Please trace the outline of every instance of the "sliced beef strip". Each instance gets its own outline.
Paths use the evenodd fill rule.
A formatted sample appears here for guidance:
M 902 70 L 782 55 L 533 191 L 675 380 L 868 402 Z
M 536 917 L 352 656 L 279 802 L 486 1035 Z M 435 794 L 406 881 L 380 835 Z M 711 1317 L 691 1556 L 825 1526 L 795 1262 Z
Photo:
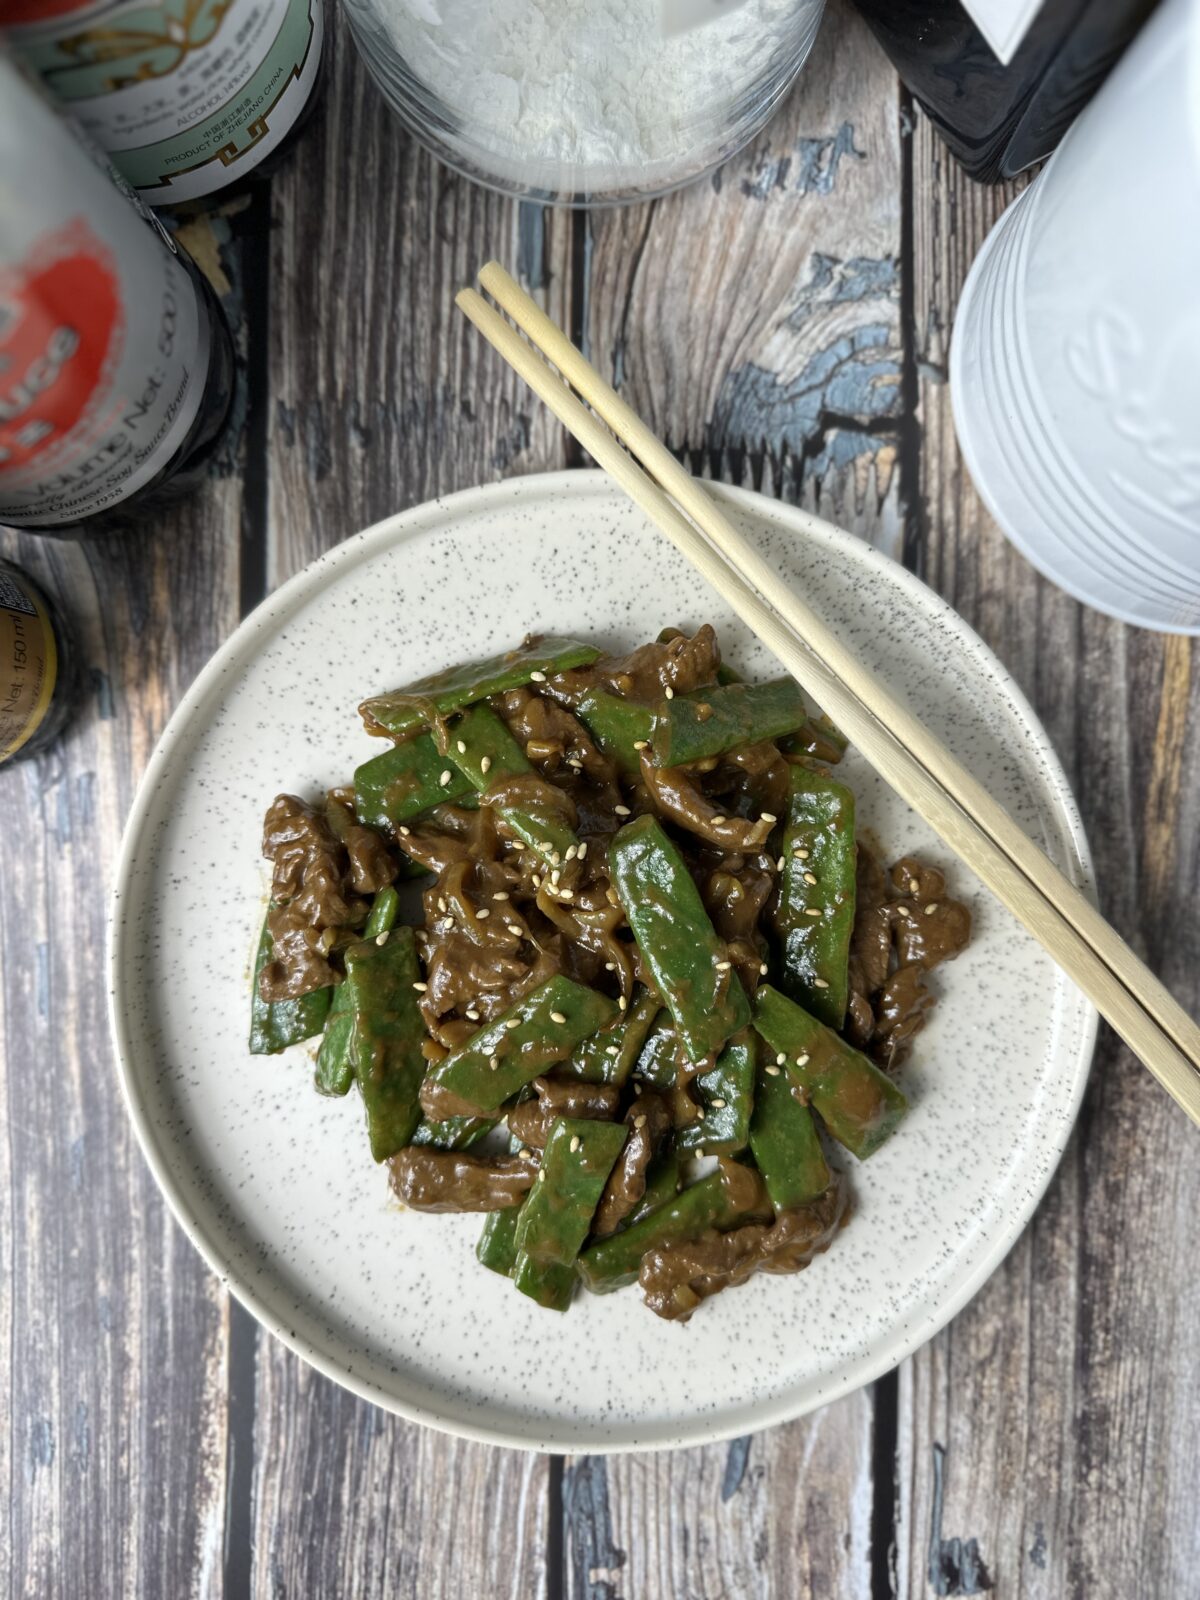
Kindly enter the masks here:
M 585 1083 L 578 1081 L 556 1081 L 541 1077 L 533 1079 L 534 1096 L 517 1104 L 508 1112 L 507 1121 L 510 1132 L 525 1145 L 540 1149 L 544 1148 L 554 1124 L 559 1118 L 613 1120 L 620 1100 L 620 1090 L 614 1085 Z
M 755 1272 L 790 1273 L 804 1269 L 817 1254 L 827 1249 L 846 1218 L 849 1189 L 839 1173 L 823 1194 L 810 1204 L 777 1213 L 772 1224 L 751 1223 L 724 1233 L 709 1228 L 699 1238 L 648 1251 L 642 1260 L 639 1277 L 647 1306 L 663 1319 L 685 1321 L 704 1300 L 730 1286 L 746 1282 Z
M 659 1094 L 647 1091 L 634 1099 L 624 1119 L 630 1128 L 630 1134 L 609 1177 L 593 1223 L 593 1232 L 599 1237 L 610 1236 L 641 1201 L 645 1195 L 647 1167 L 672 1126 L 672 1115 L 667 1100 Z
M 268 1003 L 292 999 L 335 983 L 338 975 L 328 959 L 341 930 L 360 926 L 367 913 L 367 904 L 352 893 L 349 886 L 350 863 L 345 848 L 335 836 L 322 812 L 296 796 L 281 794 L 271 805 L 264 820 L 263 853 L 273 864 L 272 899 L 275 905 L 266 918 L 273 942 L 272 959 L 265 963 L 259 977 L 259 996 Z
M 443 1151 L 425 1146 L 409 1146 L 389 1159 L 392 1186 L 399 1199 L 411 1209 L 430 1212 L 488 1212 L 520 1206 L 535 1179 L 539 1168 L 535 1161 L 514 1157 L 482 1157 L 456 1151 Z

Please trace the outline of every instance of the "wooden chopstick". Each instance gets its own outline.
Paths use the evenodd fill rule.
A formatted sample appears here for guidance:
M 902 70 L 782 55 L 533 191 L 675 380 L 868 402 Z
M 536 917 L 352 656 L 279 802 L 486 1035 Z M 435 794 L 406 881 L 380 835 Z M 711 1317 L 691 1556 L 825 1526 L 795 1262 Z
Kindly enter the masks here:
M 977 780 L 863 667 L 801 598 L 785 588 L 709 496 L 508 274 L 493 261 L 479 275 L 484 286 L 519 325 L 526 339 L 472 289 L 456 297 L 462 310 L 595 458 L 700 571 L 878 770 L 1048 950 L 1176 1101 L 1200 1124 L 1200 1029 L 1087 900 L 1020 830 Z M 573 385 L 592 409 L 582 404 L 568 385 Z M 830 526 L 808 517 L 815 529 Z

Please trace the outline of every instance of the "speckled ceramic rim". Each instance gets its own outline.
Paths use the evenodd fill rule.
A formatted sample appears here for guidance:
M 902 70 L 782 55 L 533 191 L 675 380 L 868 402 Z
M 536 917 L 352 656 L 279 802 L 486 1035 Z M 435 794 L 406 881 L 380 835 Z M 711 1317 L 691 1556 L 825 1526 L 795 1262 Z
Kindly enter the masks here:
M 347 1373 L 326 1351 L 292 1335 L 222 1254 L 205 1218 L 189 1210 L 144 1106 L 123 1005 L 125 944 L 116 910 L 129 891 L 138 850 L 158 788 L 193 722 L 232 674 L 263 646 L 264 623 L 282 624 L 336 571 L 348 566 L 365 566 L 382 550 L 444 524 L 449 516 L 491 511 L 527 500 L 594 492 L 606 475 L 597 471 L 570 471 L 511 480 L 464 491 L 386 519 L 342 543 L 286 582 L 247 617 L 201 671 L 164 729 L 142 779 L 122 839 L 108 926 L 109 1016 L 122 1090 L 141 1148 L 158 1185 L 185 1233 L 220 1280 L 260 1323 L 316 1370 L 360 1397 L 410 1420 L 458 1436 L 505 1447 L 549 1451 L 584 1449 L 600 1454 L 698 1446 L 790 1421 L 818 1407 L 788 1393 L 748 1408 L 736 1422 L 713 1426 L 682 1423 L 674 1436 L 658 1436 L 652 1445 L 620 1440 L 605 1444 L 555 1428 L 543 1436 L 475 1426 L 431 1408 L 408 1405 Z M 957 635 L 965 655 L 1001 687 L 1022 719 L 1058 806 L 1058 821 L 1073 846 L 1085 884 L 1091 875 L 1090 852 L 1065 774 L 1034 711 L 997 658 L 957 614 L 914 575 L 862 541 L 817 522 L 798 509 L 747 491 L 713 484 L 713 491 L 809 540 L 820 542 L 874 568 L 880 579 Z M 924 1324 L 896 1337 L 882 1356 L 853 1364 L 845 1377 L 825 1388 L 818 1405 L 825 1405 L 875 1380 L 927 1342 L 974 1296 L 1012 1248 L 1048 1186 L 1072 1129 L 1085 1088 L 1097 1031 L 1097 1014 L 1082 1002 L 1070 1109 L 1052 1160 L 1012 1211 L 1009 1228 Z

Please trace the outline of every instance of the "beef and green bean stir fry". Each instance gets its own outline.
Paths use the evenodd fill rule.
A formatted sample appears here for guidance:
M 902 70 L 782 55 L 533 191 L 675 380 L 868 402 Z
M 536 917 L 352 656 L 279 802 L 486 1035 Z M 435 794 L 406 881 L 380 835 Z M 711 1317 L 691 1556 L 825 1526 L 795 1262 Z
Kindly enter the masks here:
M 759 1272 L 796 1272 L 830 1244 L 849 1213 L 847 1181 L 834 1160 L 839 1148 L 862 1161 L 892 1135 L 907 1107 L 894 1075 L 933 1004 L 927 973 L 966 946 L 971 919 L 933 867 L 906 858 L 886 870 L 856 831 L 854 794 L 834 773 L 845 743 L 789 679 L 744 683 L 722 663 L 713 629 L 673 631 L 619 659 L 571 639 L 531 638 L 508 654 L 452 669 L 360 706 L 366 729 L 390 743 L 318 803 L 280 794 L 267 813 L 262 846 L 274 873 L 254 978 L 250 1050 L 268 1054 L 319 1034 L 315 1081 L 321 1094 L 342 1095 L 358 1084 L 372 1153 L 407 1208 L 482 1213 L 478 1260 L 544 1306 L 563 1311 L 580 1285 L 601 1294 L 637 1280 L 656 1314 L 683 1321 L 706 1298 Z

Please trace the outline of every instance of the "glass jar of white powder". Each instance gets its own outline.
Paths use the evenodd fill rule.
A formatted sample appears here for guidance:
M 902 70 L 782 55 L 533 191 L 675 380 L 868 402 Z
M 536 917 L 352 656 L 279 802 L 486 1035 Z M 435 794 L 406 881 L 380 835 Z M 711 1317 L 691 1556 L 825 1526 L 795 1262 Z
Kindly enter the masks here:
M 797 74 L 813 43 L 824 0 L 344 0 L 347 14 L 366 63 L 391 105 L 418 137 L 448 164 L 495 188 L 544 202 L 593 205 L 645 198 L 689 182 L 720 164 L 761 130 Z

